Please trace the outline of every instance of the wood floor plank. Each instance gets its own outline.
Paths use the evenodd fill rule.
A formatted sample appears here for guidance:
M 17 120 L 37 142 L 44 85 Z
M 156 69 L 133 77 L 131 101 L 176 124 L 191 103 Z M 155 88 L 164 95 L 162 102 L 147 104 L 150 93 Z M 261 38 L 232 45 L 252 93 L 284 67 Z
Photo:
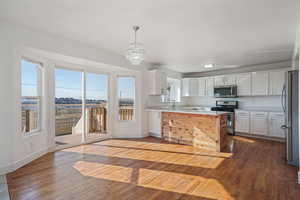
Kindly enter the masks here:
M 300 186 L 296 184 L 297 176 L 297 168 L 285 164 L 284 156 L 285 150 L 284 144 L 279 142 L 245 138 L 234 135 L 232 139 L 234 143 L 233 153 L 219 153 L 202 150 L 194 147 L 169 143 L 152 137 L 141 139 L 114 139 L 86 145 L 79 146 L 48 154 L 38 159 L 8 175 L 8 183 L 10 195 L 13 200 L 96 200 L 100 199 L 109 200 L 194 200 L 199 199 L 210 200 L 214 199 L 271 200 L 281 199 L 300 200 Z

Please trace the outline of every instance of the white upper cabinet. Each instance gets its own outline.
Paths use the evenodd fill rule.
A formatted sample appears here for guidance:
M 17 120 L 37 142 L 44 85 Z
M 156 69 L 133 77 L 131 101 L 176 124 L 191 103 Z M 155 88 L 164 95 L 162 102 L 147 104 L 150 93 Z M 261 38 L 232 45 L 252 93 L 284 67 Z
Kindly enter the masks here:
M 190 78 L 184 78 L 182 81 L 182 96 L 214 96 L 214 87 L 216 86 L 237 85 L 237 96 L 260 96 L 277 95 L 281 95 L 282 89 L 284 84 L 285 74 L 284 70 L 275 70 L 273 71 L 264 71 L 244 73 L 237 74 L 231 75 L 225 75 L 212 77 Z
M 216 76 L 215 79 L 215 86 L 231 85 L 235 85 L 236 83 L 236 79 L 235 75 L 225 75 L 223 76 Z
M 252 96 L 264 96 L 268 95 L 268 83 L 269 83 L 268 79 L 269 73 L 267 72 L 252 72 L 252 79 L 251 83 L 252 87 Z
M 183 80 L 182 78 L 182 96 L 189 96 L 189 79 L 188 78 L 184 78 Z
M 238 96 L 251 96 L 251 73 L 245 73 L 241 74 L 237 74 L 236 79 L 237 88 L 237 92 Z
M 251 112 L 250 122 L 251 124 L 251 132 L 252 134 L 261 135 L 268 135 L 268 113 L 266 112 Z
M 203 78 L 186 78 L 182 79 L 182 96 L 214 96 L 214 77 L 207 77 Z
M 182 80 L 182 96 L 198 96 L 199 94 L 199 80 L 196 78 L 185 78 L 183 79 Z
M 283 87 L 285 79 L 285 71 L 273 71 L 269 72 L 269 95 L 281 95 L 281 94 Z
M 198 81 L 198 96 L 206 96 L 206 78 L 199 78 Z
M 191 78 L 189 81 L 189 96 L 196 96 L 200 95 L 197 93 L 199 92 L 198 89 L 199 85 L 198 83 L 199 79 L 195 78 Z
M 149 76 L 148 78 L 149 78 L 150 91 L 150 95 L 160 95 L 162 93 L 162 89 L 166 89 L 167 87 L 167 77 L 165 73 L 160 70 L 156 69 L 148 72 Z
M 206 86 L 205 91 L 205 95 L 208 96 L 214 96 L 214 77 L 209 77 L 205 79 L 205 88 Z
M 284 123 L 284 114 L 282 113 L 270 112 L 269 115 L 269 135 L 273 137 L 285 138 L 285 133 L 283 129 L 281 127 Z
M 215 76 L 214 83 L 215 86 L 220 86 L 224 85 L 223 78 L 223 76 L 217 76 L 216 78 Z

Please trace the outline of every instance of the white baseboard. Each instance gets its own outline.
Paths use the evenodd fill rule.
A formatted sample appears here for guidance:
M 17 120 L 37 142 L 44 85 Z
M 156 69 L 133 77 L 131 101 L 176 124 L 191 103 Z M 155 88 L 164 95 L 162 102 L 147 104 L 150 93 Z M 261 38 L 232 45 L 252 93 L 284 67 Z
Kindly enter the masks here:
M 0 167 L 0 175 L 5 174 L 12 172 L 25 165 L 40 157 L 45 154 L 48 153 L 48 148 L 47 148 L 31 154 L 22 159 L 19 160 L 9 165 Z
M 153 137 L 162 138 L 161 134 L 153 133 L 149 132 L 149 135 Z

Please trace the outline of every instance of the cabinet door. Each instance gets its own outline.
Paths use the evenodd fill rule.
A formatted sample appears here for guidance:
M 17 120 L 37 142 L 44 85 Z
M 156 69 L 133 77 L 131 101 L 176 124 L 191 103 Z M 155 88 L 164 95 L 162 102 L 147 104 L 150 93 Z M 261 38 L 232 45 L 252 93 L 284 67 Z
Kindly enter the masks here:
M 252 87 L 252 96 L 264 96 L 268 95 L 268 72 L 252 72 L 252 79 L 251 83 Z
M 187 78 L 183 79 L 182 80 L 182 96 L 189 96 L 189 79 Z
M 159 70 L 152 70 L 148 72 L 148 74 L 149 76 L 147 80 L 149 80 L 150 90 L 150 95 L 160 95 L 162 90 L 167 88 L 167 78 L 165 73 Z
M 215 84 L 216 86 L 231 85 L 235 85 L 236 83 L 236 79 L 235 75 L 226 75 L 222 76 L 216 76 L 215 79 Z
M 281 94 L 285 79 L 285 71 L 272 71 L 270 72 L 269 73 L 269 95 L 281 95 Z
M 249 133 L 250 131 L 250 113 L 246 111 L 236 111 L 235 114 L 235 130 L 236 132 Z
M 237 86 L 237 90 L 238 96 L 250 96 L 251 94 L 251 74 L 249 73 L 244 73 L 242 74 L 238 74 L 236 77 Z
M 149 128 L 149 132 L 152 133 L 153 133 L 159 136 L 161 133 L 161 112 L 159 111 L 148 111 Z
M 236 85 L 236 76 L 234 75 L 226 75 L 223 77 L 223 81 L 224 85 Z
M 198 81 L 198 96 L 205 96 L 206 94 L 206 79 L 204 78 L 199 78 Z
M 251 132 L 252 134 L 261 135 L 267 135 L 268 133 L 268 114 L 265 112 L 251 112 L 251 116 L 250 120 L 251 126 Z
M 198 96 L 198 79 L 194 78 L 196 79 L 192 78 L 194 79 L 190 79 L 189 84 L 189 96 Z
M 206 89 L 206 94 L 204 95 L 209 96 L 214 96 L 214 78 L 212 77 L 208 77 L 210 78 L 206 78 L 206 82 L 205 84 L 206 88 L 205 91 Z
M 157 73 L 158 79 L 158 86 L 159 94 L 161 94 L 161 90 L 164 89 L 164 90 L 167 89 L 168 86 L 167 81 L 167 77 L 166 73 L 159 71 L 158 75 Z
M 285 138 L 285 133 L 283 129 L 281 127 L 284 123 L 284 114 L 282 113 L 269 113 L 269 135 L 273 137 Z
M 220 86 L 224 85 L 224 81 L 223 78 L 225 77 L 221 76 L 216 76 L 214 80 L 214 85 L 216 86 Z

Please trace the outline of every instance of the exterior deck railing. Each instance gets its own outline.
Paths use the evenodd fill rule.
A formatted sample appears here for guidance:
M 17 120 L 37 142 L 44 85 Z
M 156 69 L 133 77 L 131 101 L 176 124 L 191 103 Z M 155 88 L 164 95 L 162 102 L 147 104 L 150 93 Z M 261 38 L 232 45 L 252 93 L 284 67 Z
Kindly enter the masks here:
M 81 107 L 76 108 L 68 105 L 66 105 L 70 108 L 64 108 L 62 104 L 57 104 L 55 128 L 56 136 L 72 134 L 74 127 L 79 123 L 82 116 L 82 111 Z M 93 107 L 87 108 L 88 126 L 88 133 L 105 132 L 107 131 L 107 124 L 108 118 L 107 120 L 108 115 L 107 110 L 103 105 L 99 107 Z M 36 111 L 23 109 L 22 112 L 23 127 L 23 131 L 29 132 L 36 127 L 36 119 L 37 115 Z M 132 120 L 134 113 L 134 109 L 127 106 L 119 109 L 119 120 Z

